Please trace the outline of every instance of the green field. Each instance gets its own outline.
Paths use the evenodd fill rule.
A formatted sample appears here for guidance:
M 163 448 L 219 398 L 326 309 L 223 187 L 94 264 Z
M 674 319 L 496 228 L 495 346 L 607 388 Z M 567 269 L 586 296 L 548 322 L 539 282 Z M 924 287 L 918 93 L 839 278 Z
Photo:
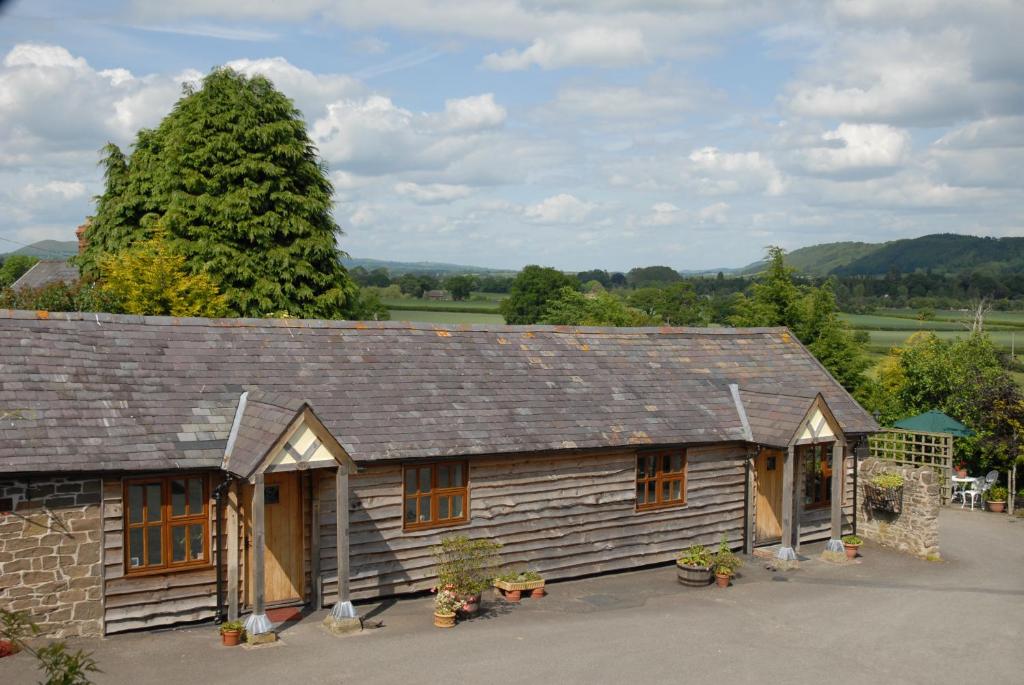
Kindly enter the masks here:
M 403 321 L 433 323 L 444 323 L 457 324 L 466 323 L 499 324 L 505 323 L 503 317 L 499 314 L 468 312 L 460 312 L 437 310 L 412 310 L 390 309 L 391 321 Z
M 916 318 L 917 311 L 906 309 L 880 310 L 873 314 L 840 314 L 853 329 L 866 331 L 870 339 L 869 345 L 872 352 L 884 354 L 892 347 L 900 345 L 916 332 L 931 331 L 941 339 L 949 340 L 968 335 L 969 313 L 945 310 L 936 311 L 934 320 L 922 321 Z M 986 318 L 986 328 L 994 343 L 1003 350 L 1016 349 L 1018 344 L 1024 343 L 1024 312 L 992 312 Z

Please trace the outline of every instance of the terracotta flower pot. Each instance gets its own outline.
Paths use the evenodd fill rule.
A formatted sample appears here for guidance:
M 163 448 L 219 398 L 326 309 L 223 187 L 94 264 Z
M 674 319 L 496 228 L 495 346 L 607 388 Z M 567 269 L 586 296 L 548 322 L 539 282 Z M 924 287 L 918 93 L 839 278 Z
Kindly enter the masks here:
M 441 628 L 451 628 L 455 626 L 456 620 L 456 614 L 454 613 L 446 614 L 434 612 L 434 626 Z
M 227 646 L 238 646 L 240 641 L 241 631 L 225 631 L 221 633 L 222 641 L 222 645 Z
M 1004 511 L 1005 505 L 1005 501 L 988 501 L 987 505 L 990 511 L 996 513 L 1000 513 Z
M 0 641 L 0 657 L 3 657 L 15 654 L 19 650 L 18 645 L 9 640 L 4 639 Z
M 467 616 L 474 616 L 479 612 L 481 599 L 481 596 L 479 593 L 466 597 L 462 606 L 461 606 L 459 612 Z
M 520 602 L 521 598 L 521 590 L 505 590 L 504 593 L 505 599 L 510 602 L 516 603 Z
M 844 543 L 844 547 L 847 559 L 852 560 L 858 556 L 859 550 L 860 545 L 852 545 Z
M 530 597 L 533 599 L 539 599 L 544 597 L 546 593 L 544 587 L 540 587 L 532 589 Z
M 730 583 L 731 576 L 727 574 L 723 574 L 715 573 L 715 579 L 718 587 L 723 588 L 727 588 Z

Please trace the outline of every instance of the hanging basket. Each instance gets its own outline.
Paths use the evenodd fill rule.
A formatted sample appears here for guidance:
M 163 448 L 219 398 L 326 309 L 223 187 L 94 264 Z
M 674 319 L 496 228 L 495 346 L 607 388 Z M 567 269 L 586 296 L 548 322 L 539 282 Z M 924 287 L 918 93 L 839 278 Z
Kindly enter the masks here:
M 883 511 L 897 514 L 901 512 L 902 504 L 903 487 L 889 488 L 880 488 L 867 482 L 864 487 L 865 501 L 866 506 L 877 511 Z

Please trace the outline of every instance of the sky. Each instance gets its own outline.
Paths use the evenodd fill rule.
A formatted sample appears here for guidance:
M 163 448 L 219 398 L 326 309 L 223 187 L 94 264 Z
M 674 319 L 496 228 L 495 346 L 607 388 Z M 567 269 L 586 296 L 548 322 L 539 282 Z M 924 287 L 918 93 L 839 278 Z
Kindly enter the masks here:
M 404 261 L 438 261 L 512 269 L 533 263 L 574 270 L 663 264 L 681 269 L 735 268 L 760 258 L 768 244 L 791 248 L 846 239 L 873 242 L 944 232 L 992 236 L 1024 236 L 1024 2 L 1017 0 L 461 0 L 126 0 L 16 0 L 0 3 L 0 253 L 42 239 L 71 240 L 102 190 L 99 151 L 109 140 L 128 150 L 139 128 L 155 126 L 181 95 L 181 87 L 220 65 L 265 75 L 301 109 L 335 187 L 335 218 L 345 233 L 338 242 L 351 256 Z

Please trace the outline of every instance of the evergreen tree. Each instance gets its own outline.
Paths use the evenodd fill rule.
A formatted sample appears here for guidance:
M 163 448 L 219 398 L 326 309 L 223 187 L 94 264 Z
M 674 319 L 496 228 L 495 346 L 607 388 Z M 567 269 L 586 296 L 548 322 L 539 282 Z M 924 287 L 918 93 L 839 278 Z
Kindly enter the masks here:
M 216 69 L 205 77 L 199 90 L 185 89 L 185 93 L 156 129 L 139 131 L 130 157 L 110 143 L 104 162 L 106 187 L 86 236 L 89 243 L 79 262 L 86 275 L 97 275 L 102 254 L 114 254 L 150 237 L 157 223 L 165 228 L 170 249 L 184 257 L 188 273 L 208 273 L 224 296 L 230 315 L 260 316 L 283 311 L 302 318 L 337 318 L 349 315 L 356 303 L 356 287 L 340 262 L 334 237 L 341 232 L 331 216 L 332 189 L 300 114 L 291 101 L 262 76 L 248 77 L 227 69 Z

